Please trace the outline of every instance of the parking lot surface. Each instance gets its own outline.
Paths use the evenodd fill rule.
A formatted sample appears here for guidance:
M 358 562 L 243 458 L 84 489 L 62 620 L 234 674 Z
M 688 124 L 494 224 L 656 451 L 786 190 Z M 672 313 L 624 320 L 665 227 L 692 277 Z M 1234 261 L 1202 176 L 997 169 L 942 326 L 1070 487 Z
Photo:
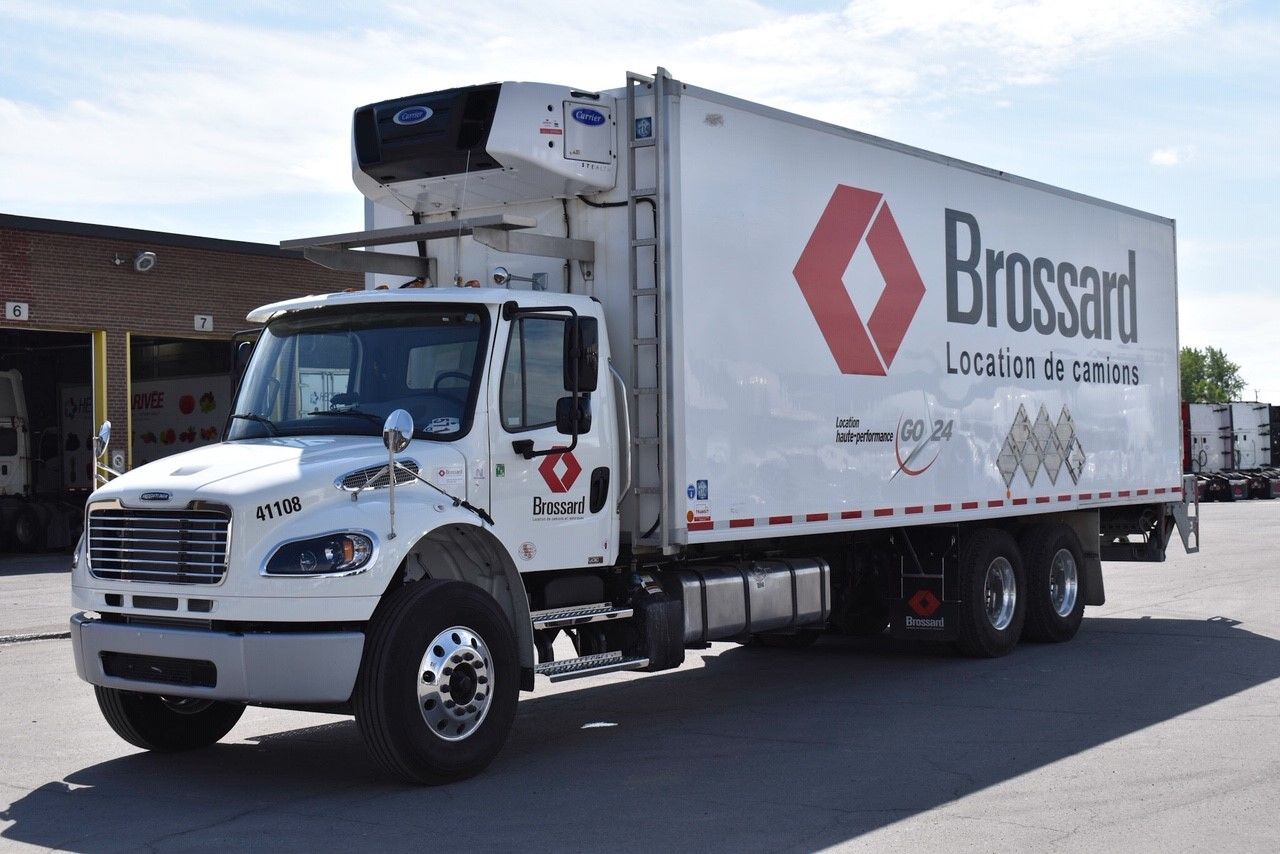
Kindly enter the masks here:
M 88 851 L 269 849 L 273 850 L 648 851 L 944 850 L 949 851 L 1280 851 L 1280 600 L 1274 532 L 1280 528 L 1280 500 L 1203 506 L 1203 551 L 1188 556 L 1175 544 L 1165 564 L 1107 564 L 1107 606 L 1088 609 L 1081 633 L 1069 645 L 1022 645 L 1005 659 L 968 661 L 943 648 L 829 637 L 804 652 L 717 644 L 676 671 L 645 676 L 617 674 L 549 687 L 525 697 L 508 745 L 486 774 L 442 789 L 388 783 L 367 758 L 352 720 L 341 717 L 251 709 L 221 745 L 180 756 L 143 754 L 118 739 L 100 718 L 90 688 L 76 678 L 67 639 L 0 642 L 0 676 L 9 687 L 0 714 L 0 847 Z M 18 603 L 0 626 L 0 637 L 47 626 L 46 614 L 69 611 L 65 569 L 27 570 L 7 564 L 0 571 L 2 601 Z

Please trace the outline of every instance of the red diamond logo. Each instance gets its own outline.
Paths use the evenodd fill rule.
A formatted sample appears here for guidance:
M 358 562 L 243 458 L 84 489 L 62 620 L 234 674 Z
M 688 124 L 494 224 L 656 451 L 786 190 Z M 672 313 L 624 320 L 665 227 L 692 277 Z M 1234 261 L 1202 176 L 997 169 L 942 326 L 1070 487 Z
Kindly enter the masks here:
M 928 617 L 934 614 L 942 604 L 941 600 L 929 589 L 920 589 L 907 601 L 909 606 L 919 617 Z
M 839 368 L 843 374 L 884 375 L 893 361 L 926 290 L 887 203 L 880 193 L 838 184 L 792 272 Z M 857 311 L 842 278 L 855 253 L 865 240 L 886 285 L 873 309 L 869 321 L 865 323 Z
M 545 482 L 553 493 L 564 493 L 569 491 L 580 474 L 582 469 L 579 463 L 571 452 L 566 452 L 547 455 L 538 469 Z

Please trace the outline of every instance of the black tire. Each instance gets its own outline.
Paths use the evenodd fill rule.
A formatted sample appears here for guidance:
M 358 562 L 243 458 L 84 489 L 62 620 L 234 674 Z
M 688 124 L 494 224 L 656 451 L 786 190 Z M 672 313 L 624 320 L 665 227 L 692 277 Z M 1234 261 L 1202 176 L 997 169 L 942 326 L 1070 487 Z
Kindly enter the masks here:
M 1024 530 L 1018 538 L 1026 566 L 1027 578 L 1027 612 L 1023 638 L 1040 642 L 1065 642 L 1074 637 L 1081 625 L 1085 606 L 1083 583 L 1084 557 L 1078 537 L 1069 526 L 1059 523 L 1041 523 Z
M 959 559 L 958 576 L 960 595 L 964 598 L 958 610 L 958 648 L 965 656 L 985 658 L 998 657 L 1009 653 L 1021 637 L 1026 611 L 1026 574 L 1017 544 L 1009 534 L 995 529 L 978 529 L 968 534 L 962 541 Z M 1012 578 L 1012 587 L 997 582 L 1001 578 Z M 1011 604 L 1003 595 L 1007 588 L 1013 593 Z M 988 587 L 989 572 L 993 577 L 993 583 Z M 998 612 L 989 616 L 989 610 Z
M 177 752 L 205 747 L 216 743 L 232 729 L 244 712 L 245 704 L 208 700 L 172 698 L 95 686 L 95 694 L 100 709 L 108 724 L 122 739 L 142 749 L 158 752 Z
M 32 507 L 22 506 L 16 510 L 10 519 L 8 543 L 15 552 L 35 552 L 43 549 L 45 540 L 45 528 L 38 515 Z
M 430 580 L 407 585 L 392 592 L 371 623 L 355 697 L 355 716 L 364 741 L 377 762 L 391 775 L 412 783 L 439 784 L 471 777 L 486 768 L 504 745 L 515 717 L 520 679 L 515 631 L 498 603 L 478 586 L 458 581 Z M 424 658 L 433 648 L 433 642 L 454 627 L 472 633 L 488 650 L 488 658 L 478 657 L 475 666 L 490 690 L 483 716 L 458 740 L 450 741 L 435 731 L 419 701 L 419 682 L 437 684 L 443 693 L 446 670 L 428 680 L 423 671 Z M 439 706 L 429 700 L 432 715 L 439 716 L 444 705 L 459 711 L 450 701 Z M 480 686 L 468 684 L 474 698 L 485 700 Z
M 751 637 L 752 643 L 763 647 L 793 649 L 807 648 L 815 644 L 822 634 L 821 629 L 803 628 L 787 633 L 758 634 Z

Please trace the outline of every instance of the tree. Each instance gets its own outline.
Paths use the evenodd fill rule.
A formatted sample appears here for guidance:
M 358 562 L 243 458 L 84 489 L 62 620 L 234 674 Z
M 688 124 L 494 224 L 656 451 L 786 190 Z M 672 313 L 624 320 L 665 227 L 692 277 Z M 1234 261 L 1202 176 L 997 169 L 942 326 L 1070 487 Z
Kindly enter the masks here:
M 1181 392 L 1184 401 L 1206 403 L 1220 403 L 1238 399 L 1244 387 L 1244 381 L 1240 376 L 1240 366 L 1227 358 L 1225 351 L 1210 346 L 1203 349 L 1183 347 L 1180 354 Z

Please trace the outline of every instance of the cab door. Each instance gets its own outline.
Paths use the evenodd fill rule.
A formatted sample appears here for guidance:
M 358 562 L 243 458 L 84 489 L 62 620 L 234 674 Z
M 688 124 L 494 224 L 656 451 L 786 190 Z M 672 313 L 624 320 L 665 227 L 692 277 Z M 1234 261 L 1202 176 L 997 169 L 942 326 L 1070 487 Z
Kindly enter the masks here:
M 491 471 L 491 511 L 497 535 L 507 544 L 520 571 L 527 571 L 611 564 L 616 551 L 615 470 L 616 429 L 608 398 L 609 386 L 597 384 L 598 390 L 580 395 L 590 423 L 581 422 L 576 444 L 570 451 L 572 436 L 561 433 L 556 425 L 558 402 L 572 395 L 565 387 L 565 336 L 572 314 L 550 312 L 519 315 L 501 320 L 489 380 Z

